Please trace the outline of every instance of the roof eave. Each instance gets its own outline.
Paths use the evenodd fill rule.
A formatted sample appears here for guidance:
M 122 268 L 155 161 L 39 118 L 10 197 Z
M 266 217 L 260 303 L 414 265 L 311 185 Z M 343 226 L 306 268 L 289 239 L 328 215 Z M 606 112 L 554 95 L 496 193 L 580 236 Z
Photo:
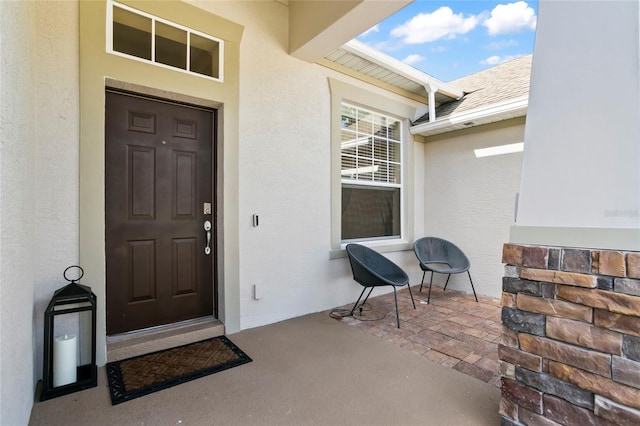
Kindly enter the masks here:
M 528 95 L 524 95 L 519 97 L 500 102 L 487 105 L 437 119 L 435 122 L 431 122 L 423 123 L 410 127 L 410 133 L 414 135 L 429 136 L 501 121 L 526 115 L 528 104 Z
M 343 49 L 353 54 L 363 58 L 371 62 L 384 67 L 404 77 L 424 86 L 430 86 L 431 89 L 437 89 L 437 91 L 453 99 L 459 99 L 465 95 L 463 91 L 449 84 L 434 78 L 400 61 L 374 49 L 355 39 L 353 39 L 342 46 Z

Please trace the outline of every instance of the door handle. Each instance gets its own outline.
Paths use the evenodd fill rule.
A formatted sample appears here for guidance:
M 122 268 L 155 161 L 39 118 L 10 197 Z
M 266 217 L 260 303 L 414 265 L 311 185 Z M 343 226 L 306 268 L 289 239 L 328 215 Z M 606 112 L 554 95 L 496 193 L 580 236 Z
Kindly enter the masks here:
M 211 222 L 207 220 L 204 224 L 204 229 L 206 232 L 206 245 L 204 251 L 206 256 L 211 254 L 211 231 L 212 227 Z

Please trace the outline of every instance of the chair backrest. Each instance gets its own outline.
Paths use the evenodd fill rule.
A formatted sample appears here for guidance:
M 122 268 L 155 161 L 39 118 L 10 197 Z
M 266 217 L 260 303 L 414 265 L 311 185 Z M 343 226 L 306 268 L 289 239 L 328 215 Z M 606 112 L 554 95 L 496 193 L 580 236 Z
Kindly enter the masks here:
M 352 243 L 347 245 L 346 249 L 350 262 L 353 274 L 354 280 L 365 287 L 374 286 L 388 285 L 392 282 L 398 284 L 401 282 L 408 282 L 408 276 L 400 267 L 384 256 L 370 248 L 359 244 Z
M 470 268 L 470 261 L 461 249 L 451 242 L 437 237 L 422 237 L 414 243 L 414 250 L 416 255 L 420 262 L 444 263 L 448 264 L 453 268 Z

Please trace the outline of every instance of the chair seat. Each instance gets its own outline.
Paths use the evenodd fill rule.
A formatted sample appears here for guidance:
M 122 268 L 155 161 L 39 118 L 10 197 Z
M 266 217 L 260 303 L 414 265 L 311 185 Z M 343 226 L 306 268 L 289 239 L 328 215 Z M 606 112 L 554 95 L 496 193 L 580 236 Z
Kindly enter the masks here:
M 408 278 L 405 274 L 390 274 L 385 276 L 385 280 L 388 284 L 396 286 L 403 286 L 408 284 L 409 283 Z
M 447 279 L 444 288 L 446 290 L 451 274 L 455 274 L 467 272 L 476 301 L 478 300 L 475 291 L 469 270 L 470 266 L 470 261 L 461 249 L 451 242 L 440 238 L 432 237 L 425 237 L 417 240 L 414 244 L 414 251 L 419 262 L 419 265 L 423 272 L 422 282 L 421 283 L 420 290 L 421 292 L 427 270 L 431 272 L 431 276 L 429 284 L 429 294 L 427 300 L 427 305 L 430 301 L 430 297 L 433 280 L 433 273 L 447 274 Z
M 467 267 L 452 267 L 444 262 L 442 263 L 430 264 L 426 264 L 420 263 L 420 266 L 423 271 L 431 271 L 444 274 L 452 274 L 464 272 L 469 268 Z
M 346 248 L 353 274 L 354 280 L 364 287 L 358 299 L 351 310 L 352 316 L 366 290 L 369 289 L 369 292 L 360 306 L 362 307 L 366 302 L 374 287 L 385 286 L 392 286 L 394 295 L 397 325 L 400 329 L 400 322 L 396 291 L 396 287 L 407 286 L 409 291 L 414 309 L 415 305 L 409 284 L 409 278 L 405 271 L 397 265 L 379 253 L 365 246 L 358 244 L 348 244 Z

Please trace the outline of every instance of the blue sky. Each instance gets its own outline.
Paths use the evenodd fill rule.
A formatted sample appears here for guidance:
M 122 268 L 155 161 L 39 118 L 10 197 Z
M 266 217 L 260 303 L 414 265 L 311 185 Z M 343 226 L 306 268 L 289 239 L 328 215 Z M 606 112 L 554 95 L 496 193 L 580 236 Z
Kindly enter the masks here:
M 447 82 L 482 70 L 533 51 L 538 2 L 530 0 L 520 1 L 457 1 L 417 0 L 361 35 L 357 39 L 442 81 Z

